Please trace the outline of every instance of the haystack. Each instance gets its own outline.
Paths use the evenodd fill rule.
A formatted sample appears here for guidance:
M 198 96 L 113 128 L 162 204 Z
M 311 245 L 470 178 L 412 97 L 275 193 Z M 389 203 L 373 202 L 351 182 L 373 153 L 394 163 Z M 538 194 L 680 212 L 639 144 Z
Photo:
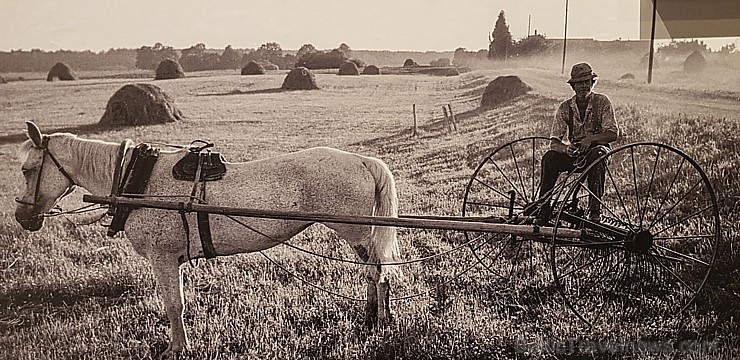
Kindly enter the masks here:
M 182 67 L 178 62 L 172 59 L 166 59 L 161 61 L 156 70 L 155 80 L 168 79 L 175 79 L 182 78 L 186 77 Z
M 284 80 L 281 88 L 285 90 L 309 90 L 320 89 L 317 85 L 316 80 L 314 74 L 304 67 L 297 67 L 290 71 Z
M 635 79 L 635 75 L 631 73 L 628 72 L 619 77 L 619 80 L 622 80 Z
M 4 84 L 7 83 L 6 79 L 4 77 L 0 76 L 0 84 Z
M 261 65 L 258 63 L 254 61 L 249 61 L 241 70 L 241 75 L 260 75 L 265 74 L 265 68 Z
M 126 85 L 114 93 L 107 103 L 106 110 L 98 124 L 118 126 L 133 125 L 142 125 L 159 124 L 173 122 L 184 119 L 180 110 L 176 108 L 174 101 L 158 87 L 154 85 L 142 83 Z
M 480 107 L 483 108 L 493 107 L 512 99 L 525 94 L 532 89 L 517 76 L 500 76 L 489 83 L 483 94 Z
M 345 62 L 341 64 L 338 71 L 338 75 L 360 75 L 359 70 L 357 66 L 354 62 L 350 61 L 345 61 Z
M 377 66 L 373 65 L 369 65 L 365 67 L 362 73 L 364 75 L 380 75 L 380 70 Z
M 685 60 L 683 64 L 683 70 L 686 72 L 701 72 L 706 66 L 706 60 L 702 54 L 697 50 L 688 56 Z
M 50 70 L 47 76 L 47 81 L 53 81 L 56 77 L 60 80 L 66 81 L 77 80 L 78 78 L 77 74 L 68 66 L 66 64 L 59 62 L 54 65 Z
M 403 67 L 415 67 L 419 65 L 412 59 L 409 58 L 404 61 Z

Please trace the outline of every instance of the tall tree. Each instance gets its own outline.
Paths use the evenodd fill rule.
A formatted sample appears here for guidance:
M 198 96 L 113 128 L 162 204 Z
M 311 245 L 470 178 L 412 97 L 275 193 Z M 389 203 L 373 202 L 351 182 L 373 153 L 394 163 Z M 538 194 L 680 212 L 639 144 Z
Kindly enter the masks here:
M 494 29 L 492 33 L 492 39 L 489 45 L 488 57 L 501 60 L 506 58 L 511 50 L 514 43 L 510 32 L 509 27 L 506 23 L 504 10 L 501 10 L 495 23 Z
M 302 46 L 297 52 L 296 57 L 300 59 L 302 57 L 307 54 L 312 53 L 317 51 L 313 44 L 308 43 L 303 45 Z
M 139 69 L 146 69 L 151 70 L 156 69 L 158 64 L 157 59 L 157 52 L 152 49 L 152 47 L 146 46 L 142 46 L 140 49 L 136 50 L 136 61 L 135 66 Z
M 230 44 L 224 50 L 220 57 L 219 62 L 221 69 L 236 69 L 240 68 L 240 64 L 241 56 L 238 51 L 234 50 Z

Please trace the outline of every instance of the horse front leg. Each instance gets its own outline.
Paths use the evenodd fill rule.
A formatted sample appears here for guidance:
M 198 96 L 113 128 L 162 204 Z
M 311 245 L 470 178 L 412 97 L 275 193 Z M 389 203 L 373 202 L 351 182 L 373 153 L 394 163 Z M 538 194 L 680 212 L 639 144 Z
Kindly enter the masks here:
M 168 347 L 165 352 L 161 355 L 160 359 L 177 359 L 183 350 L 187 349 L 188 345 L 188 341 L 185 330 L 183 318 L 184 308 L 184 303 L 182 279 L 179 261 L 175 258 L 173 258 L 169 257 L 153 257 L 150 262 L 156 279 L 158 289 L 164 303 L 166 313 L 170 323 L 170 341 Z

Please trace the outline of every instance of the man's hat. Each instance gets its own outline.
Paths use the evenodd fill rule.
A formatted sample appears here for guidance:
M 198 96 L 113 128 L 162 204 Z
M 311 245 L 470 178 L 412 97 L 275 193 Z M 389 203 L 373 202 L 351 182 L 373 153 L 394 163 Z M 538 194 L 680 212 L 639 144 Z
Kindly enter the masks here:
M 571 72 L 571 78 L 566 82 L 571 83 L 590 80 L 595 78 L 599 76 L 595 73 L 594 73 L 591 67 L 588 63 L 580 63 L 573 65 Z

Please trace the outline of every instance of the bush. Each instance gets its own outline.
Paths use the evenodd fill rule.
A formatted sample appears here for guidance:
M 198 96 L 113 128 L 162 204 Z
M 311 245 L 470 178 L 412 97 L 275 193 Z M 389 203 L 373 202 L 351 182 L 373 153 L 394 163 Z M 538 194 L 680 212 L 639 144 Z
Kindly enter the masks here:
M 430 64 L 430 66 L 437 67 L 447 67 L 451 66 L 451 60 L 448 58 L 439 58 L 441 59 L 431 61 Z
M 342 50 L 333 50 L 329 52 L 315 52 L 304 54 L 296 63 L 295 67 L 304 67 L 308 69 L 338 69 L 341 65 L 349 60 L 349 59 Z

